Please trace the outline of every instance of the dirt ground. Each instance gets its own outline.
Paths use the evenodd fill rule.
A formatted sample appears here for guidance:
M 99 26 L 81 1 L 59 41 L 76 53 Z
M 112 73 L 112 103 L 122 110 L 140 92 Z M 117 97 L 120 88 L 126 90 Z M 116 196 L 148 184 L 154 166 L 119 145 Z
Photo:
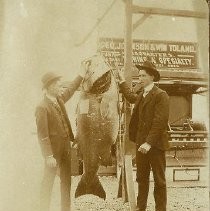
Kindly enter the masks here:
M 23 141 L 17 134 L 16 142 L 8 142 L 8 145 L 4 145 L 1 151 L 1 156 L 2 160 L 0 164 L 0 169 L 2 169 L 0 176 L 0 210 L 11 211 L 39 211 L 39 193 L 41 180 L 43 172 L 43 161 L 35 135 L 33 136 L 28 132 L 28 137 L 26 136 Z M 200 182 L 179 182 L 174 183 L 172 180 L 173 173 L 171 168 L 167 168 L 168 194 L 168 207 L 167 211 L 209 211 L 209 190 L 207 187 L 205 180 L 209 178 L 208 168 L 201 167 L 200 170 Z M 113 176 L 107 176 L 100 177 L 101 182 L 107 194 L 107 198 L 105 201 L 97 197 L 91 195 L 87 195 L 75 199 L 74 194 L 77 184 L 81 176 L 72 176 L 72 211 L 125 211 L 129 210 L 128 203 L 123 203 L 122 198 L 117 198 L 118 184 L 118 179 Z M 51 203 L 51 211 L 60 211 L 60 192 L 59 177 L 57 176 L 55 180 Z M 147 211 L 154 211 L 153 186 L 152 180 L 148 200 L 148 207 Z M 24 148 L 20 148 L 20 143 L 25 143 Z M 134 181 L 135 187 L 135 192 L 137 195 L 137 185 Z M 135 171 L 132 179 L 135 181 Z M 18 142 L 20 139 L 22 142 Z
M 128 203 L 123 203 L 122 198 L 117 198 L 118 185 L 118 181 L 116 177 L 110 177 L 112 176 L 106 177 L 105 176 L 100 178 L 101 181 L 107 194 L 107 198 L 105 201 L 97 197 L 90 195 L 83 196 L 76 199 L 75 200 L 73 194 L 72 195 L 72 210 L 75 211 L 128 211 L 129 209 Z M 168 211 L 209 211 L 209 193 L 207 187 L 173 187 L 171 186 L 167 188 L 168 194 Z M 59 184 L 56 184 L 54 188 L 53 198 L 51 206 L 51 211 L 58 211 L 60 205 L 59 199 L 59 195 L 55 191 L 59 189 Z M 151 185 L 148 200 L 148 206 L 147 211 L 155 211 L 154 205 L 153 192 L 153 182 L 151 182 Z M 81 176 L 77 176 L 72 178 L 73 179 L 72 188 L 72 193 L 74 192 L 80 177 Z M 135 182 L 135 190 L 137 195 L 137 185 Z

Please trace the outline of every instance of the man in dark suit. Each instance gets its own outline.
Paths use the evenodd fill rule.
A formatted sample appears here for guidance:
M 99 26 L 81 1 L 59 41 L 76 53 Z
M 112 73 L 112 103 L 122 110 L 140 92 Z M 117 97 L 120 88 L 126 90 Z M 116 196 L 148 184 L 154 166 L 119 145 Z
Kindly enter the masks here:
M 61 211 L 70 211 L 70 201 L 71 179 L 71 144 L 70 142 L 74 140 L 74 137 L 64 104 L 65 102 L 69 100 L 79 86 L 85 74 L 85 67 L 82 66 L 81 70 L 79 74 L 69 86 L 64 91 L 61 86 L 60 79 L 61 77 L 52 72 L 48 72 L 42 77 L 43 89 L 45 90 L 45 94 L 44 98 L 38 106 L 37 105 L 35 116 L 36 116 L 36 120 L 38 137 L 41 148 L 42 153 L 45 160 L 44 176 L 42 180 L 40 198 L 40 210 L 45 211 L 49 210 L 50 204 L 50 200 L 54 181 L 57 169 L 58 166 L 60 170 L 61 200 Z
M 136 143 L 136 156 L 137 172 L 138 192 L 137 203 L 138 211 L 144 211 L 146 210 L 149 187 L 149 181 L 150 169 L 152 169 L 154 180 L 154 187 L 155 211 L 166 211 L 167 196 L 166 189 L 165 169 L 166 167 L 165 151 L 168 147 L 167 127 L 169 115 L 169 98 L 166 92 L 157 87 L 154 83 L 160 79 L 160 75 L 155 66 L 150 61 L 145 61 L 142 66 L 136 65 L 139 72 L 139 81 L 142 87 L 142 89 L 138 95 L 132 92 L 125 82 L 123 73 L 119 71 L 120 87 L 122 92 L 127 100 L 131 103 L 135 103 L 130 122 L 129 129 L 129 136 L 130 140 Z

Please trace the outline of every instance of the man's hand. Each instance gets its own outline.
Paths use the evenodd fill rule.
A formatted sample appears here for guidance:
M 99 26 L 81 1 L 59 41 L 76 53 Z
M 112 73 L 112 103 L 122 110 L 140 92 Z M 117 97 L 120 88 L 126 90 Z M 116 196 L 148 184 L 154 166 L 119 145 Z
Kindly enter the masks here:
M 46 163 L 48 167 L 52 167 L 50 168 L 56 167 L 57 163 L 55 158 L 53 156 L 50 156 L 46 157 Z
M 124 82 L 125 82 L 124 70 L 123 69 L 119 69 L 121 70 L 118 70 L 118 79 L 120 84 Z
M 151 145 L 146 142 L 145 143 L 141 145 L 138 149 L 138 151 L 139 151 L 144 154 L 145 154 L 150 150 L 151 146 Z
M 90 60 L 86 60 L 82 62 L 80 67 L 79 74 L 80 76 L 84 78 L 88 69 L 88 67 L 90 64 Z

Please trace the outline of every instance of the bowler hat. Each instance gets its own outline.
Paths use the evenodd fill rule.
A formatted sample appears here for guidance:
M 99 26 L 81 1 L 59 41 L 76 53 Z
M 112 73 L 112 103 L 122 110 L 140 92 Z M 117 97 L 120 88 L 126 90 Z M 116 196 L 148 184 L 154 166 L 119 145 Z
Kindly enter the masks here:
M 46 88 L 53 82 L 60 79 L 62 77 L 60 76 L 59 76 L 52 72 L 47 72 L 49 73 L 44 74 L 42 78 L 43 87 L 42 85 L 43 90 L 45 88 Z
M 136 67 L 140 70 L 145 70 L 149 75 L 153 75 L 154 77 L 154 82 L 156 82 L 160 80 L 160 74 L 153 63 L 149 61 L 144 61 L 143 65 L 136 65 Z

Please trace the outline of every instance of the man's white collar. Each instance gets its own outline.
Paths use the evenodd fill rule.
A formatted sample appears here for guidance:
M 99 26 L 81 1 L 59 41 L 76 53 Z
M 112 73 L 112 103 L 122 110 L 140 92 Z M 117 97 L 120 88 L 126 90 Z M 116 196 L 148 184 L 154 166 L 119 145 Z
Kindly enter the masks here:
M 46 93 L 46 97 L 54 103 L 57 103 L 57 101 L 56 97 L 54 97 Z
M 148 85 L 144 88 L 144 92 L 149 93 L 147 92 L 151 91 L 154 86 L 154 83 L 152 83 Z

